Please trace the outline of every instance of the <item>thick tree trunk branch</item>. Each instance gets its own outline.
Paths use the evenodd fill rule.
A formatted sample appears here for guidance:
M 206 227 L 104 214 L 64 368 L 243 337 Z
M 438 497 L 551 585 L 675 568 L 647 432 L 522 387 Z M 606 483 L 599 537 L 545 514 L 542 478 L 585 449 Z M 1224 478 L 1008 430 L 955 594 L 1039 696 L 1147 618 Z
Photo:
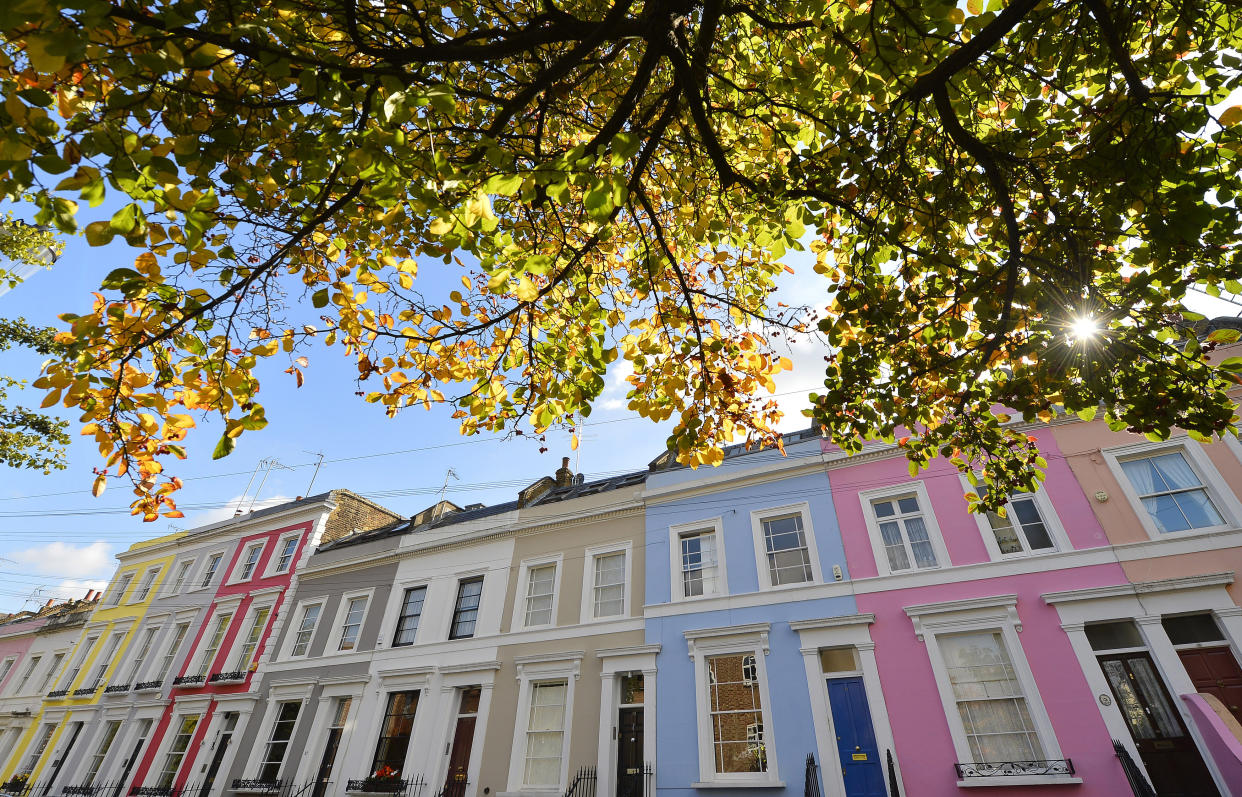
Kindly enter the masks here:
M 1035 8 L 1043 0 L 1015 0 L 991 22 L 967 42 L 957 49 L 930 71 L 919 76 L 911 86 L 901 95 L 903 99 L 915 102 L 930 96 L 937 87 L 945 85 L 952 76 L 991 49 Z

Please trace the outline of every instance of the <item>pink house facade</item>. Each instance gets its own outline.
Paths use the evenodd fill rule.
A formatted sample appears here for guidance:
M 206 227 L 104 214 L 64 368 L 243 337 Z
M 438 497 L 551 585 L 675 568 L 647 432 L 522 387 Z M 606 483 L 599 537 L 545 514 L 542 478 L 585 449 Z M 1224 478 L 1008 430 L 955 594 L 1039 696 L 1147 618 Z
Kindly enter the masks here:
M 1242 562 L 1238 524 L 1213 531 L 1220 546 L 1213 552 L 1195 551 L 1197 544 L 1151 538 L 1133 510 L 1127 517 L 1118 481 L 1100 488 L 1116 498 L 1101 502 L 1094 495 L 1109 475 L 1095 470 L 1100 450 L 1124 444 L 1115 433 L 1084 434 L 1087 423 L 1032 429 L 1050 466 L 1039 493 L 1013 495 L 1005 518 L 971 515 L 962 494 L 971 489 L 951 464 L 940 459 L 912 479 L 900 450 L 884 446 L 848 459 L 826 444 L 823 449 L 858 611 L 857 617 L 799 624 L 803 650 L 818 651 L 818 661 L 806 658 L 812 702 L 832 707 L 816 728 L 822 765 L 849 767 L 854 752 L 839 747 L 841 728 L 852 723 L 836 699 L 847 679 L 862 678 L 878 748 L 886 766 L 884 784 L 845 786 L 845 797 L 894 794 L 934 797 L 973 793 L 1107 795 L 1138 794 L 1131 780 L 1144 778 L 1162 795 L 1230 795 L 1232 764 L 1216 761 L 1229 740 L 1203 738 L 1182 695 L 1195 692 L 1186 673 L 1170 678 L 1162 663 L 1175 652 L 1169 638 L 1225 636 L 1237 621 L 1231 572 Z M 1229 479 L 1217 499 L 1231 513 L 1242 484 L 1242 461 L 1222 444 L 1212 453 Z M 1161 655 L 1143 657 L 1156 635 L 1163 635 Z

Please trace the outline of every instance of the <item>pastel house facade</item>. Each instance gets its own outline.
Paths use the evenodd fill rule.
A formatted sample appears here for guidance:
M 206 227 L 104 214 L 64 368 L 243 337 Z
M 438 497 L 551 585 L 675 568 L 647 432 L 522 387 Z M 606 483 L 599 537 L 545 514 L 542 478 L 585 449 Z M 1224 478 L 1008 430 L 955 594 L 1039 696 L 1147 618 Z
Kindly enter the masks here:
M 818 435 L 808 432 L 785 436 L 785 455 L 729 449 L 720 468 L 696 470 L 677 467 L 668 455 L 653 461 L 646 486 L 646 642 L 657 649 L 656 664 L 658 745 L 655 776 L 660 795 L 710 794 L 717 789 L 741 789 L 770 794 L 804 794 L 812 782 L 830 795 L 847 794 L 847 784 L 878 779 L 884 750 L 891 749 L 884 690 L 873 675 L 852 682 L 841 698 L 857 715 L 849 739 L 860 747 L 849 771 L 825 766 L 817 773 L 805 766 L 830 711 L 827 699 L 809 699 L 807 668 L 820 668 L 818 651 L 807 647 L 803 635 L 828 634 L 851 640 L 865 634 L 866 618 L 860 617 Z

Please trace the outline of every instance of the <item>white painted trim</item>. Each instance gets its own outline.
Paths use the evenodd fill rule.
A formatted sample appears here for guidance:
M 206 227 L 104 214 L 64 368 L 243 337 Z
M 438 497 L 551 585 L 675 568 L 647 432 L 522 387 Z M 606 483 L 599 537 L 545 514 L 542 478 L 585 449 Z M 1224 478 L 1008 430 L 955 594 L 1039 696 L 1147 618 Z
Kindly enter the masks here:
M 750 512 L 752 538 L 760 590 L 785 590 L 792 586 L 801 586 L 807 583 L 824 583 L 809 502 L 803 501 L 780 506 L 755 510 Z M 767 559 L 766 545 L 762 525 L 764 519 L 796 514 L 800 516 L 811 566 L 811 581 L 787 585 L 773 585 Z
M 127 604 L 139 604 L 152 598 L 163 587 L 161 582 L 157 587 L 157 582 L 164 569 L 163 565 L 152 566 L 144 569 L 142 574 L 143 578 L 135 585 L 133 585 L 133 590 Z M 146 579 L 150 575 L 150 581 L 146 588 L 146 594 L 139 598 L 138 593 L 142 587 L 142 584 Z
M 647 487 L 641 495 L 649 506 L 702 494 L 719 492 L 724 489 L 736 489 L 823 472 L 826 461 L 822 452 L 816 452 L 808 456 L 783 458 L 741 471 L 721 469 L 700 469 L 702 477 L 659 487 Z
M 859 492 L 858 494 L 878 574 L 882 576 L 943 570 L 953 567 L 924 481 L 916 480 Z M 918 568 L 914 563 L 913 554 L 910 555 L 910 568 L 894 572 L 890 567 L 879 526 L 880 522 L 875 515 L 873 503 L 881 500 L 894 499 L 914 493 L 920 504 L 920 514 L 926 525 L 930 542 L 937 559 L 936 567 Z M 905 540 L 905 531 L 903 526 L 902 533 Z
M 1056 511 L 1044 488 L 1044 483 L 1040 482 L 1034 493 L 1017 493 L 1021 498 L 1030 498 L 1040 515 L 1054 547 L 1050 549 L 1034 550 L 1026 550 L 1027 543 L 1016 515 L 1007 501 L 1007 517 L 1013 525 L 1024 550 L 1008 554 L 1002 553 L 986 513 L 972 513 L 990 557 L 994 561 L 1006 560 L 1036 556 L 1042 556 L 1059 551 L 1068 551 L 1074 549 Z M 977 486 L 971 485 L 965 474 L 959 474 L 959 479 L 965 493 L 977 491 Z
M 197 556 L 190 556 L 174 562 L 175 568 L 171 571 L 174 575 L 161 586 L 162 597 L 173 597 L 184 591 L 190 591 L 194 586 L 195 582 L 192 576 L 195 571 Z M 185 575 L 183 583 L 178 588 L 176 572 L 185 566 Z
M 262 577 L 266 578 L 290 572 L 295 568 L 298 562 L 297 550 L 296 544 L 288 566 L 284 571 L 277 571 L 274 567 L 278 564 L 280 552 L 285 542 L 291 539 L 300 540 L 302 536 L 302 530 L 295 530 L 279 536 L 276 540 L 272 555 L 265 567 Z
M 632 572 L 633 566 L 633 540 L 624 540 L 585 548 L 583 559 L 584 564 L 580 613 L 580 623 L 584 624 L 602 622 L 633 617 L 632 604 L 634 600 Z M 599 557 L 616 553 L 625 553 L 625 563 L 621 614 L 596 617 L 594 613 L 594 595 L 595 591 L 594 574 L 595 560 Z
M 1049 605 L 1084 601 L 1093 601 L 1109 598 L 1183 591 L 1189 589 L 1223 587 L 1233 583 L 1235 574 L 1231 571 L 1226 572 L 1180 577 L 1148 582 L 1133 582 L 1120 585 L 1096 587 L 1045 593 L 1040 596 Z
M 432 578 L 425 577 L 398 579 L 393 585 L 388 597 L 388 605 L 383 616 L 375 649 L 392 649 L 407 648 L 420 644 L 424 637 L 425 622 L 424 622 L 428 600 L 431 596 L 431 588 Z M 404 605 L 406 591 L 420 587 L 424 588 L 423 608 L 420 613 L 414 641 L 407 645 L 395 646 L 394 643 L 399 622 Z
M 563 567 L 563 553 L 556 553 L 522 560 L 519 567 L 517 580 L 515 584 L 515 597 L 510 625 L 510 631 L 548 628 L 558 626 Z M 552 589 L 551 619 L 549 623 L 530 625 L 525 624 L 529 585 L 529 573 L 531 569 L 546 565 L 554 565 L 554 573 Z
M 572 725 L 575 687 L 581 673 L 582 650 L 577 652 L 519 657 L 515 659 L 518 684 L 517 712 L 508 773 L 507 793 L 531 794 L 563 791 L 568 781 L 570 743 L 573 735 Z M 528 728 L 533 684 L 565 681 L 566 693 L 562 733 L 561 767 L 558 783 L 553 787 L 527 787 L 524 783 Z
M 780 749 L 772 714 L 768 674 L 766 670 L 766 655 L 769 651 L 768 636 L 770 623 L 753 623 L 751 624 L 683 632 L 694 667 L 694 675 L 696 700 L 699 779 L 692 788 L 745 787 L 775 787 L 781 783 L 778 768 L 778 755 L 772 754 L 765 756 L 769 771 L 762 773 L 719 773 L 715 772 L 706 663 L 711 656 L 735 654 L 751 654 L 755 658 L 761 693 L 761 713 L 764 729 L 764 745 L 767 750 L 775 751 Z
M 1191 536 L 1236 528 L 1242 524 L 1242 505 L 1220 475 L 1201 445 L 1183 435 L 1159 443 L 1147 442 L 1101 449 L 1101 452 L 1121 489 L 1144 529 L 1153 540 L 1174 536 L 1178 537 Z M 1163 533 L 1158 530 L 1150 514 L 1142 504 L 1135 489 L 1121 467 L 1123 461 L 1174 452 L 1182 453 L 1187 463 L 1199 478 L 1209 498 L 1222 517 L 1223 523 L 1216 526 Z
M 722 516 L 717 516 L 700 521 L 669 526 L 668 544 L 670 563 L 670 598 L 672 603 L 705 601 L 712 598 L 729 595 L 725 547 Z M 717 551 L 717 583 L 715 592 L 699 596 L 685 597 L 682 579 L 681 544 L 680 539 L 683 534 L 710 530 L 714 532 Z
M 973 758 L 939 643 L 939 636 L 975 632 L 999 632 L 1022 689 L 1028 712 L 1042 747 L 1045 759 L 1051 760 L 1063 758 L 1055 731 L 1034 678 L 1018 635 L 1021 625 L 1016 610 L 1016 596 L 1006 595 L 993 598 L 955 601 L 905 608 L 914 623 L 916 633 L 925 643 L 958 762 L 972 762 Z
M 360 646 L 367 618 L 373 607 L 376 586 L 372 587 L 343 593 L 340 596 L 335 617 L 327 643 L 323 652 L 323 657 L 351 655 L 360 652 Z M 346 618 L 350 601 L 365 597 L 366 601 L 358 626 L 358 633 L 354 647 L 349 650 L 338 650 L 344 631 L 344 622 Z
M 230 664 L 245 643 L 245 637 L 259 612 L 264 609 L 268 609 L 268 615 L 264 621 L 264 627 L 270 625 L 274 619 L 275 609 L 275 602 L 253 601 L 243 618 L 243 624 L 238 628 L 238 632 L 234 637 L 223 660 L 223 667 L 232 669 Z M 264 629 L 261 628 L 254 649 L 250 655 L 251 662 L 263 647 Z M 237 670 L 249 671 L 250 662 L 238 662 Z
M 196 567 L 193 572 L 193 577 L 189 579 L 189 587 L 186 592 L 191 593 L 207 589 L 223 584 L 221 567 L 226 565 L 225 560 L 228 554 L 235 546 L 231 546 L 204 552 L 201 569 Z M 207 575 L 207 569 L 211 559 L 216 556 L 220 557 L 215 570 L 211 575 L 210 581 L 205 584 L 203 582 Z
M 596 764 L 598 773 L 616 773 L 619 738 L 620 679 L 623 674 L 641 671 L 644 681 L 643 720 L 644 762 L 654 767 L 657 752 L 655 723 L 656 658 L 660 645 L 645 645 L 596 652 L 597 657 L 601 660 L 601 701 L 599 715 Z M 616 777 L 605 777 L 598 782 L 598 797 L 615 797 Z
M 827 685 L 828 677 L 822 671 L 819 655 L 820 648 L 853 647 L 859 662 L 862 679 L 878 750 L 882 757 L 887 750 L 893 752 L 899 790 L 906 794 L 878 670 L 869 628 L 875 619 L 874 614 L 859 614 L 851 616 L 790 622 L 791 627 L 798 633 L 807 680 L 820 769 L 827 797 L 846 797 Z
M 231 571 L 225 584 L 230 586 L 251 581 L 261 576 L 259 565 L 270 537 L 246 542 Z M 255 559 L 255 567 L 249 576 L 242 577 L 241 573 L 245 568 L 250 551 L 257 547 L 259 551 Z
M 327 596 L 318 596 L 300 601 L 295 608 L 288 630 L 277 660 L 298 661 L 308 658 L 314 642 L 314 638 L 323 619 Z M 309 606 L 320 605 L 319 614 L 310 631 L 305 653 L 298 655 L 292 654 L 305 611 Z

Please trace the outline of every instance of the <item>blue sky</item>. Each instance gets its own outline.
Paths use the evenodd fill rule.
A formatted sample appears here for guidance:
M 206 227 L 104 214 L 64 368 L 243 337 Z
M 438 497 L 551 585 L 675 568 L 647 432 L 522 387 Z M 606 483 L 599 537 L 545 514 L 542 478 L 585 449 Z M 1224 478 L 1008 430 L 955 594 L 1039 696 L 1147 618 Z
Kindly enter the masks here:
M 134 542 L 230 517 L 239 506 L 246 509 L 334 488 L 349 488 L 407 516 L 433 503 L 450 467 L 459 478 L 449 480 L 446 497 L 458 503 L 509 501 L 521 487 L 558 469 L 562 456 L 571 456 L 571 468 L 591 476 L 641 469 L 663 450 L 669 424 L 658 426 L 625 409 L 623 371 L 610 372 L 607 390 L 583 430 L 580 449 L 571 452 L 567 434 L 549 434 L 546 454 L 530 439 L 459 435 L 448 408 L 408 409 L 393 419 L 355 395 L 356 366 L 337 349 L 311 351 L 303 388 L 276 366 L 263 373 L 260 400 L 267 410 L 268 428 L 242 435 L 232 456 L 214 462 L 209 458 L 219 432 L 208 425 L 192 434 L 189 459 L 168 465 L 186 484 L 177 499 L 187 518 L 146 523 L 127 514 L 131 494 L 127 482 L 115 480 L 98 500 L 90 495 L 93 468 L 103 465 L 91 438 L 79 438 L 72 414 L 67 468 L 49 475 L 0 467 L 0 612 L 29 608 L 50 598 L 81 597 L 87 589 L 101 587 L 114 571 L 114 554 Z M 23 317 L 35 324 L 56 325 L 58 313 L 84 311 L 103 276 L 116 267 L 131 266 L 136 252 L 118 240 L 104 249 L 92 249 L 79 237 L 66 239 L 66 251 L 51 270 L 40 271 L 0 298 L 0 317 Z M 809 342 L 790 351 L 796 370 L 781 375 L 776 388 L 788 415 L 786 428 L 800 428 L 807 422 L 796 412 L 806 405 L 805 395 L 822 382 L 821 352 Z M 28 352 L 0 352 L 0 374 L 31 380 L 37 375 L 42 359 Z M 818 280 L 805 258 L 791 261 L 797 272 L 786 289 L 803 301 Z M 426 287 L 443 267 L 424 263 L 418 280 Z M 108 203 L 94 211 L 83 210 L 82 224 L 111 214 Z M 19 397 L 27 406 L 39 406 L 42 395 L 32 390 Z M 267 459 L 281 463 L 268 469 L 255 470 Z M 311 485 L 319 452 L 325 459 Z M 448 285 L 458 280 L 456 271 L 442 280 Z M 257 500 L 254 490 L 267 473 Z

